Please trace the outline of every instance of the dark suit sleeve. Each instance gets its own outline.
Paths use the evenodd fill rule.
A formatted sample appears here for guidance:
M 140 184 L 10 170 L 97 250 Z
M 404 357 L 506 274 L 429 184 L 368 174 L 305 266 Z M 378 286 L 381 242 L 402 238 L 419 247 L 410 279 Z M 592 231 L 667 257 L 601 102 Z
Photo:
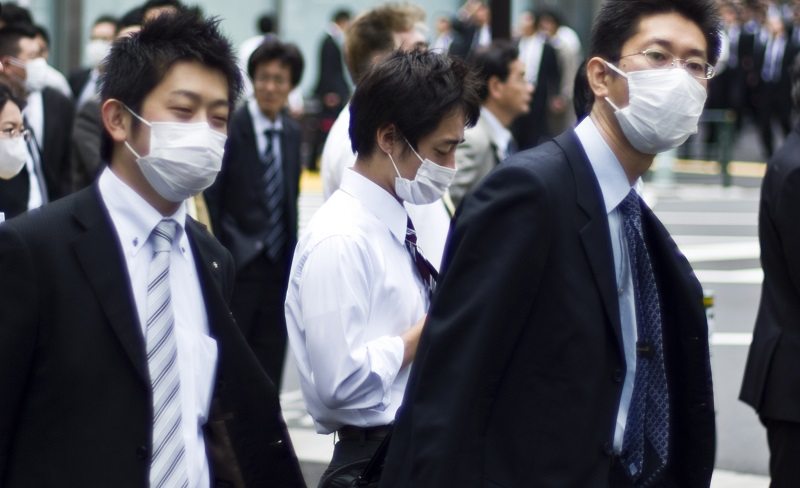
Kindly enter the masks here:
M 504 368 L 523 326 L 527 322 L 547 258 L 552 221 L 544 187 L 529 170 L 516 166 L 504 166 L 490 175 L 464 202 L 456 219 L 446 253 L 442 276 L 428 317 L 395 430 L 381 487 L 401 487 L 484 486 L 477 477 L 482 456 L 480 442 L 487 423 L 493 395 L 501 380 Z
M 797 224 L 800 220 L 800 168 L 794 168 L 786 177 L 779 191 L 774 207 L 774 223 L 777 228 L 777 233 L 781 238 L 781 247 L 788 266 L 788 273 L 798 294 L 800 294 L 800 225 Z
M 0 485 L 5 478 L 10 452 L 10 447 L 15 434 L 16 425 L 34 353 L 37 332 L 36 321 L 37 299 L 33 277 L 34 273 L 31 255 L 20 238 L 7 223 L 1 223 L 0 228 L 0 363 L 0 462 Z
M 100 103 L 98 99 L 91 99 L 85 103 L 77 113 L 71 138 L 71 161 L 70 165 L 71 177 L 71 191 L 76 191 L 88 186 L 93 182 L 99 171 L 101 160 L 100 149 L 103 127 L 101 118 Z

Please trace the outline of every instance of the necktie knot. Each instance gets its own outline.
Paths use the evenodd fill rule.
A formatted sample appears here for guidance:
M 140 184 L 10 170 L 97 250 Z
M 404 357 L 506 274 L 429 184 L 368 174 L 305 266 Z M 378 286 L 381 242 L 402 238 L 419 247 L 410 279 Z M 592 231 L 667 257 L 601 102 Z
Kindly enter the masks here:
M 635 190 L 632 188 L 623 201 L 619 204 L 619 208 L 623 216 L 623 218 L 633 224 L 635 229 L 641 234 L 641 199 Z
M 410 243 L 416 247 L 417 242 L 417 238 L 415 229 L 410 217 L 407 220 L 406 241 Z
M 150 236 L 154 251 L 154 253 L 163 252 L 168 252 L 171 250 L 172 244 L 177 234 L 178 228 L 178 223 L 171 219 L 162 219 L 152 231 Z

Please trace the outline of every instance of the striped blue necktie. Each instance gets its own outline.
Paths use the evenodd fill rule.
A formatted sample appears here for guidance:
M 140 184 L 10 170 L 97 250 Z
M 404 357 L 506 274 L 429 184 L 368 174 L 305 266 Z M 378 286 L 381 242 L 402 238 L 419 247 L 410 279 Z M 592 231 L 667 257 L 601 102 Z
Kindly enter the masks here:
M 664 362 L 662 324 L 659 298 L 652 266 L 644 240 L 641 217 L 641 200 L 633 188 L 619 206 L 623 219 L 623 225 L 631 262 L 638 337 L 634 386 L 623 438 L 622 462 L 629 475 L 636 483 L 636 487 L 646 487 L 657 481 L 668 461 L 670 412 L 668 388 Z M 644 466 L 646 441 L 655 456 L 652 465 Z
M 280 162 L 275 154 L 273 140 L 280 132 L 274 129 L 267 129 L 265 132 L 267 144 L 264 156 L 264 187 L 268 214 L 268 226 L 265 242 L 266 251 L 271 260 L 276 263 L 280 261 L 287 238 L 284 223 L 284 177 Z
M 185 448 L 182 432 L 180 381 L 177 359 L 177 348 L 174 330 L 174 317 L 171 302 L 169 267 L 172 244 L 178 232 L 178 224 L 173 219 L 163 219 L 153 230 L 149 237 L 153 250 L 153 257 L 148 270 L 146 348 L 153 400 L 153 425 L 152 452 L 150 468 L 150 488 L 188 487 L 188 476 L 185 457 Z

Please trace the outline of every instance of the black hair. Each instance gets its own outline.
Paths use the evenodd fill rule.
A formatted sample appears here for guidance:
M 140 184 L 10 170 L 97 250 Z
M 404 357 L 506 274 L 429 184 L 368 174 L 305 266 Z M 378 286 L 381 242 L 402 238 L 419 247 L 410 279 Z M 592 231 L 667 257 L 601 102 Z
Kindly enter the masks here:
M 117 27 L 116 32 L 118 34 L 123 30 L 130 27 L 135 26 L 140 26 L 143 22 L 143 15 L 144 11 L 142 7 L 136 7 L 123 14 L 116 23 Z
M 592 107 L 594 100 L 594 95 L 589 86 L 586 71 L 586 59 L 581 64 L 576 73 L 573 88 L 573 108 L 576 116 L 576 120 L 580 121 L 591 112 Z
M 149 0 L 142 5 L 142 14 L 145 15 L 149 10 L 164 7 L 171 7 L 175 8 L 179 12 L 185 11 L 186 7 L 180 0 Z
M 24 98 L 18 94 L 12 86 L 3 81 L 0 81 L 0 112 L 5 108 L 7 102 L 11 101 L 22 111 L 25 107 L 26 104 Z
M 139 112 L 144 100 L 163 79 L 167 72 L 175 63 L 183 61 L 194 61 L 221 72 L 227 80 L 229 103 L 231 111 L 241 91 L 242 79 L 231 44 L 220 32 L 218 18 L 202 19 L 191 13 L 182 11 L 174 15 L 160 16 L 146 23 L 139 32 L 115 41 L 110 52 L 103 62 L 100 79 L 101 100 L 116 99 L 127 105 L 131 110 Z M 104 157 L 110 160 L 110 140 L 104 144 Z
M 364 156 L 370 155 L 376 147 L 376 131 L 392 123 L 415 150 L 420 139 L 433 132 L 444 118 L 459 110 L 464 114 L 468 128 L 473 126 L 478 119 L 480 108 L 477 78 L 464 62 L 440 53 L 418 49 L 408 52 L 396 51 L 370 69 L 357 86 L 350 103 L 350 123 L 349 132 L 352 150 Z
M 41 36 L 44 40 L 46 45 L 49 47 L 51 43 L 50 40 L 50 36 L 47 30 L 44 26 L 37 24 L 33 24 L 33 28 L 37 36 Z
M 488 97 L 488 83 L 491 77 L 497 77 L 501 82 L 505 82 L 508 77 L 510 69 L 510 64 L 519 58 L 519 50 L 514 44 L 506 40 L 497 40 L 488 46 L 477 49 L 472 53 L 468 59 L 468 63 L 477 75 L 480 81 L 479 92 L 480 99 L 485 102 Z
M 99 25 L 97 24 L 109 23 L 114 25 L 116 30 L 118 24 L 118 20 L 116 17 L 109 15 L 105 14 L 97 17 L 93 22 L 92 27 Z
M 0 27 L 0 57 L 4 56 L 17 57 L 20 53 L 20 47 L 19 42 L 21 38 L 33 38 L 37 35 L 32 25 L 23 23 L 17 23 Z
M 285 43 L 273 38 L 266 40 L 253 52 L 248 60 L 247 71 L 250 78 L 254 79 L 255 73 L 259 65 L 277 60 L 289 68 L 290 72 L 292 86 L 296 87 L 301 80 L 304 68 L 304 59 L 299 49 L 296 45 L 289 43 Z
M 548 18 L 552 20 L 557 26 L 563 25 L 563 21 L 560 13 L 554 9 L 546 7 L 541 7 L 532 12 L 534 16 L 534 24 L 536 29 L 538 30 L 541 24 L 541 20 L 544 18 Z
M 343 21 L 348 21 L 351 19 L 352 15 L 350 11 L 346 9 L 339 9 L 334 12 L 332 18 L 332 22 L 339 23 Z
M 260 16 L 257 22 L 257 26 L 258 30 L 261 34 L 267 34 L 276 32 L 276 24 L 274 16 L 271 14 L 265 14 Z
M 0 20 L 4 22 L 6 25 L 11 24 L 23 23 L 26 24 L 33 24 L 33 19 L 29 10 L 14 3 L 5 2 L 0 13 Z
M 598 56 L 612 62 L 619 61 L 622 45 L 636 34 L 642 19 L 647 16 L 669 13 L 677 13 L 695 23 L 704 35 L 707 46 L 708 63 L 715 65 L 720 55 L 721 39 L 719 35 L 721 24 L 715 0 L 607 0 L 601 7 L 595 19 L 592 31 L 589 57 Z

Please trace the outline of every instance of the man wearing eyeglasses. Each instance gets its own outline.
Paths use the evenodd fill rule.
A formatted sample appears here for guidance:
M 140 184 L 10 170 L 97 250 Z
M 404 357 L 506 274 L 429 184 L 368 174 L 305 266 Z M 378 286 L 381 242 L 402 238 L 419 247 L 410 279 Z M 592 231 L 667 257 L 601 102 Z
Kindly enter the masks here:
M 708 488 L 713 469 L 715 444 L 714 412 L 707 327 L 700 284 L 666 230 L 635 190 L 657 153 L 678 146 L 695 132 L 720 46 L 717 10 L 712 0 L 606 0 L 596 17 L 586 70 L 590 116 L 554 140 L 507 159 L 464 199 L 454 222 L 436 295 L 433 299 L 385 467 L 381 487 L 655 487 Z

